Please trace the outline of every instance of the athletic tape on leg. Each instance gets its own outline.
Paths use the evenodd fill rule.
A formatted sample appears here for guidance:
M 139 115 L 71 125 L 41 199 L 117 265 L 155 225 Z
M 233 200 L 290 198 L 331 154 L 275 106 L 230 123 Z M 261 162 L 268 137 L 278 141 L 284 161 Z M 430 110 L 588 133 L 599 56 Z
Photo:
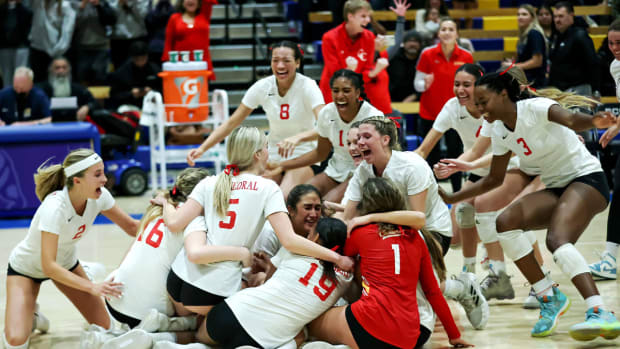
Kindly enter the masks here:
M 498 234 L 496 229 L 496 225 L 497 211 L 492 212 L 478 213 L 475 214 L 476 227 L 481 241 L 485 244 L 492 243 L 498 241 Z
M 533 251 L 532 247 L 528 240 L 525 236 L 522 230 L 512 230 L 504 232 L 498 234 L 499 241 L 504 251 L 505 255 L 514 261 L 516 261 L 524 257 Z
M 455 217 L 458 227 L 466 229 L 475 227 L 475 210 L 474 206 L 469 203 L 463 202 L 456 205 L 455 212 Z
M 581 253 L 575 248 L 573 244 L 568 243 L 559 247 L 553 254 L 554 262 L 558 265 L 565 275 L 568 275 L 571 279 L 580 274 L 586 273 L 590 272 L 588 265 Z
M 524 233 L 531 245 L 534 245 L 537 241 L 536 235 L 535 235 L 534 231 L 528 230 L 529 231 L 525 231 Z

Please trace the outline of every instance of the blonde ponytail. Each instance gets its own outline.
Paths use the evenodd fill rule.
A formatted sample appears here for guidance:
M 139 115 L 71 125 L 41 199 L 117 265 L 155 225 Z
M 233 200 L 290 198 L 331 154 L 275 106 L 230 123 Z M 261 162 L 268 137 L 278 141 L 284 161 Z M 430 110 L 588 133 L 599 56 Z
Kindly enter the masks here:
M 40 201 L 44 200 L 46 196 L 55 191 L 60 190 L 66 185 L 70 190 L 73 185 L 73 177 L 83 177 L 86 169 L 66 178 L 63 169 L 68 167 L 94 154 L 94 152 L 90 149 L 80 148 L 69 153 L 64 160 L 62 165 L 56 164 L 47 166 L 47 164 L 51 159 L 46 160 L 37 170 L 37 172 L 34 176 L 35 188 L 35 192 Z

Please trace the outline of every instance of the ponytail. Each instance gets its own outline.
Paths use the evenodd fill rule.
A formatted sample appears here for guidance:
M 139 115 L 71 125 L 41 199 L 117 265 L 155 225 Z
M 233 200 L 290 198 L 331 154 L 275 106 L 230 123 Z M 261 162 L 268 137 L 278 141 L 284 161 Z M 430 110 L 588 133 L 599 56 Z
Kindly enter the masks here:
M 62 165 L 56 164 L 47 166 L 47 164 L 51 159 L 46 160 L 37 170 L 37 172 L 34 176 L 35 188 L 35 192 L 40 201 L 44 200 L 46 196 L 55 191 L 60 190 L 65 186 L 69 189 L 71 189 L 73 185 L 73 178 L 76 177 L 82 178 L 87 168 L 67 178 L 64 173 L 64 169 L 94 154 L 94 153 L 91 149 L 81 148 L 82 149 L 77 149 L 69 153 L 64 160 Z

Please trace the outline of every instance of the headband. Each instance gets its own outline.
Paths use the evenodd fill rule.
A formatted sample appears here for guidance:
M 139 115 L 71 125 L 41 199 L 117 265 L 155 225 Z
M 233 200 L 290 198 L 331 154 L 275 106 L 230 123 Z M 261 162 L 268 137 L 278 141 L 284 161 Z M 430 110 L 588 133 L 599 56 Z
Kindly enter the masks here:
M 64 175 L 68 178 L 102 161 L 101 157 L 95 153 L 65 168 L 64 169 Z

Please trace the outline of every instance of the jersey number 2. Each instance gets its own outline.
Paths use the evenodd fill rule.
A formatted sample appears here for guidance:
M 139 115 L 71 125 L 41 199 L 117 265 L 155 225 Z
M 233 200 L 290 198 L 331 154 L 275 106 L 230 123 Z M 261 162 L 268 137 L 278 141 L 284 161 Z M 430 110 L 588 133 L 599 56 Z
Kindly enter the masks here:
M 164 233 L 160 228 L 160 227 L 164 222 L 165 221 L 162 218 L 158 219 L 153 227 L 147 235 L 145 242 L 146 244 L 151 246 L 154 248 L 158 248 L 160 245 L 162 241 Z M 138 239 L 138 241 L 142 241 L 143 232 Z
M 325 301 L 330 295 L 336 287 L 336 282 L 330 279 L 325 274 L 319 279 L 319 284 L 320 288 L 316 286 L 313 289 L 314 294 L 318 296 L 321 301 Z M 316 263 L 312 263 L 310 269 L 303 278 L 300 278 L 299 281 L 301 283 L 305 286 L 308 286 L 310 279 L 315 272 L 318 268 L 318 265 Z M 328 281 L 329 285 L 326 284 L 326 281 Z
M 289 119 L 290 116 L 289 111 L 289 104 L 283 104 L 281 105 L 280 114 L 280 118 L 283 120 Z
M 527 156 L 531 155 L 532 153 L 531 149 L 528 146 L 524 139 L 525 138 L 521 138 L 517 139 L 517 144 L 522 144 L 522 145 L 525 150 L 524 155 Z
M 231 210 L 229 210 L 226 214 L 227 217 L 231 217 L 228 223 L 221 221 L 219 223 L 219 227 L 223 229 L 231 229 L 234 227 L 236 220 L 236 212 Z M 230 199 L 229 203 L 230 205 L 239 203 L 239 199 Z

